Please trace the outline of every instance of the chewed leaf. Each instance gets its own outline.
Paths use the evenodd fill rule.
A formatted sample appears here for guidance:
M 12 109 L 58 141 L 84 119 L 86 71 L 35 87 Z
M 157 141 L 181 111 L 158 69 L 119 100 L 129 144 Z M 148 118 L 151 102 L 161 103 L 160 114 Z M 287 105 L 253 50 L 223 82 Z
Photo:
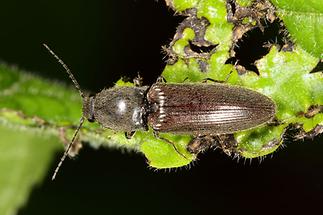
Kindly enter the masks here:
M 162 75 L 170 82 L 181 82 L 185 81 L 198 82 L 207 78 L 224 81 L 231 84 L 240 85 L 259 92 L 268 96 L 274 101 L 277 107 L 276 119 L 278 121 L 269 125 L 263 125 L 249 130 L 238 132 L 234 135 L 237 147 L 233 152 L 248 158 L 263 156 L 273 152 L 278 148 L 283 141 L 283 136 L 289 126 L 295 126 L 302 131 L 304 135 L 314 131 L 318 131 L 314 135 L 320 133 L 322 129 L 315 129 L 323 124 L 322 110 L 323 102 L 323 86 L 322 73 L 310 73 L 319 61 L 319 59 L 304 51 L 300 46 L 296 45 L 289 52 L 279 51 L 275 46 L 271 46 L 270 52 L 254 63 L 258 70 L 259 75 L 253 72 L 247 71 L 239 75 L 234 65 L 226 64 L 229 57 L 229 52 L 232 45 L 232 25 L 226 21 L 226 14 L 225 1 L 202 1 L 196 1 L 191 6 L 197 10 L 193 13 L 187 12 L 192 16 L 196 16 L 196 20 L 201 20 L 201 17 L 206 17 L 209 23 L 206 29 L 202 29 L 205 35 L 206 40 L 217 45 L 215 49 L 207 53 L 200 53 L 192 51 L 187 52 L 191 47 L 190 41 L 196 40 L 197 33 L 196 28 L 199 24 L 188 25 L 183 28 L 178 30 L 176 35 L 182 35 L 182 37 L 175 37 L 170 47 L 174 52 L 176 62 L 166 67 Z M 183 5 L 174 1 L 173 7 L 181 11 L 183 10 Z M 252 5 L 250 1 L 237 1 L 242 4 L 238 7 Z M 320 47 L 320 42 L 315 41 L 313 52 L 317 52 L 317 47 Z M 316 108 L 314 116 L 309 117 L 308 112 Z M 206 44 L 205 41 L 197 40 L 196 44 L 201 45 Z M 188 36 L 187 32 L 193 32 L 195 33 L 195 38 Z M 271 13 L 272 8 L 269 4 L 268 9 Z M 250 16 L 250 20 L 256 17 Z M 256 7 L 254 4 L 253 13 Z M 318 49 L 322 52 L 322 47 Z M 309 38 L 303 37 L 304 40 Z
M 315 66 L 318 60 L 299 48 L 295 48 L 295 52 L 278 52 L 277 48 L 272 47 L 270 53 L 256 63 L 260 73 L 259 77 L 251 74 L 247 74 L 242 77 L 244 86 L 252 88 L 269 96 L 275 101 L 277 108 L 276 118 L 283 124 L 276 126 L 269 126 L 250 131 L 240 132 L 235 135 L 239 143 L 239 149 L 244 157 L 256 157 L 261 155 L 265 155 L 272 152 L 278 147 L 282 140 L 282 136 L 287 126 L 297 123 L 301 125 L 305 125 L 303 129 L 307 132 L 315 128 L 315 126 L 323 124 L 323 113 L 318 113 L 315 118 L 308 118 L 300 113 L 306 113 L 312 105 L 323 105 L 323 77 L 321 73 L 309 73 Z M 271 143 L 272 147 L 268 147 Z

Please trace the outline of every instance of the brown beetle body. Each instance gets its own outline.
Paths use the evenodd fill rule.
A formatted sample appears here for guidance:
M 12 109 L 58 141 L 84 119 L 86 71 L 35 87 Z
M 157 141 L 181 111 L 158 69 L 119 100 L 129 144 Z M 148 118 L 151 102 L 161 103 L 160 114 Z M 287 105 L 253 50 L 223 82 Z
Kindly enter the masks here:
M 91 97 L 84 99 L 83 108 L 83 115 L 90 121 L 96 121 L 104 127 L 119 131 L 124 131 L 130 133 L 140 129 L 147 130 L 149 125 L 156 132 L 163 132 L 198 135 L 217 134 L 227 134 L 255 127 L 268 121 L 275 115 L 275 105 L 271 99 L 255 91 L 240 87 L 217 83 L 211 84 L 174 84 L 156 83 L 149 88 L 148 86 L 138 87 L 116 87 L 104 90 Z
M 148 115 L 148 124 L 156 131 L 161 132 L 180 133 L 205 135 L 206 134 L 225 134 L 247 129 L 257 126 L 266 122 L 274 116 L 275 112 L 275 104 L 267 97 L 255 91 L 249 90 L 245 88 L 227 85 L 218 83 L 212 84 L 163 84 L 157 83 L 152 86 L 147 94 L 147 100 L 151 107 L 154 107 L 154 111 Z

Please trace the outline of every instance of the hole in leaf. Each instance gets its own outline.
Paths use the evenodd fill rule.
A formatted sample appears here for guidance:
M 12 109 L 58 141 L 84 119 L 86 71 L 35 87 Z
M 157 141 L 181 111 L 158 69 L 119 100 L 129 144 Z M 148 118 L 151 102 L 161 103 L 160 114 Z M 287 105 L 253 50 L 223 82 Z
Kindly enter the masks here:
M 311 73 L 322 72 L 323 72 L 323 61 L 321 61 L 323 60 L 319 61 L 317 65 L 316 65 L 314 69 L 313 67 L 313 71 L 312 69 Z
M 227 60 L 227 63 L 235 64 L 236 62 L 243 67 L 248 70 L 253 71 L 259 74 L 258 70 L 254 63 L 257 60 L 264 56 L 268 53 L 270 48 L 270 44 L 276 44 L 281 47 L 285 44 L 286 38 L 284 33 L 285 29 L 282 29 L 281 21 L 277 20 L 272 23 L 267 22 L 264 19 L 262 22 L 264 29 L 263 33 L 259 27 L 254 28 L 246 32 L 240 40 L 236 43 L 234 48 L 235 56 Z
M 189 41 L 189 45 L 192 51 L 196 53 L 211 53 L 217 45 L 216 45 L 200 46 L 195 44 L 191 41 Z

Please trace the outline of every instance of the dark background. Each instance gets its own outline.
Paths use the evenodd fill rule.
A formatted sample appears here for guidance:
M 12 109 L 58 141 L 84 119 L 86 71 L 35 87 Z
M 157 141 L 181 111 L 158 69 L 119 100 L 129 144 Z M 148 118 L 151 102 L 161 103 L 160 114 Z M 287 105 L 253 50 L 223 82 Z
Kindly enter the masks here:
M 243 213 L 258 214 L 309 213 L 321 208 L 323 193 L 323 177 L 322 136 L 314 141 L 286 143 L 287 147 L 282 148 L 260 163 L 258 159 L 236 162 L 219 151 L 211 151 L 199 156 L 199 160 L 190 168 L 167 171 L 154 171 L 148 168 L 144 157 L 138 154 L 124 153 L 118 150 L 85 148 L 75 161 L 67 160 L 64 164 L 56 181 L 51 182 L 50 177 L 61 155 L 57 153 L 57 158 L 53 163 L 45 181 L 34 189 L 27 204 L 20 210 L 19 215 L 58 214 L 176 214 L 224 214 Z M 177 25 L 183 18 L 173 15 L 172 11 L 166 8 L 164 1 L 142 0 L 96 0 L 88 1 L 72 0 L 40 1 L 34 0 L 24 1 L 13 0 L 1 3 L 0 60 L 38 74 L 49 79 L 54 79 L 71 84 L 60 67 L 41 45 L 44 41 L 57 52 L 71 68 L 83 88 L 96 92 L 105 87 L 112 86 L 122 75 L 133 79 L 139 71 L 145 79 L 145 84 L 152 84 L 161 72 L 164 65 L 160 47 L 170 41 Z

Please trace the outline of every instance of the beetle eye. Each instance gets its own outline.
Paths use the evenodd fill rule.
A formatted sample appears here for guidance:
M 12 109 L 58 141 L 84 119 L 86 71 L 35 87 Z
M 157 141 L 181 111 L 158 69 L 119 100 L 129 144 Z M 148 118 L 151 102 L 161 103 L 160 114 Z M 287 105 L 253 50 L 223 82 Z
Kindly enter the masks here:
M 88 117 L 88 121 L 91 122 L 95 122 L 94 111 L 94 104 L 95 96 L 91 96 L 90 99 L 90 114 L 89 112 L 90 116 Z
M 93 122 L 95 122 L 95 120 L 94 116 L 90 116 L 92 117 L 87 119 L 87 120 L 92 123 Z

